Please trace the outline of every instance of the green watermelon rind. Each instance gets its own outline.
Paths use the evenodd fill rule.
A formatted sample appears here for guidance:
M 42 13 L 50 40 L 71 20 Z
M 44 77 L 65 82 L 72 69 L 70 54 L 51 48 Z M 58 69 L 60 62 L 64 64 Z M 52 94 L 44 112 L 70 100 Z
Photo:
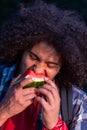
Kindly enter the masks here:
M 27 88 L 33 87 L 38 88 L 46 83 L 44 82 L 46 81 L 35 81 L 33 82 L 28 84 L 23 87 L 24 89 Z

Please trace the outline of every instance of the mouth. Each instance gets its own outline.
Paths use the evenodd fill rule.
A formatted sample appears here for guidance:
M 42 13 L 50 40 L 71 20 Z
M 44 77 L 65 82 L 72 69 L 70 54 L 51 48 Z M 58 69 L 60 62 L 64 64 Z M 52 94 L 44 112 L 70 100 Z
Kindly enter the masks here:
M 35 71 L 35 69 L 37 65 L 35 64 L 33 65 L 26 70 L 26 71 L 31 70 L 35 72 L 33 73 L 38 73 L 38 74 L 43 72 L 39 72 L 39 73 Z M 45 71 L 44 69 L 43 75 L 47 77 L 46 69 Z
M 21 79 L 25 79 L 30 78 L 32 79 L 32 82 L 24 86 L 23 88 L 27 88 L 32 87 L 38 88 L 43 85 L 45 84 L 45 74 L 41 73 L 36 73 L 33 69 L 33 67 L 30 68 L 26 70 L 28 71 L 23 72 L 25 73 L 23 75 L 22 73 Z

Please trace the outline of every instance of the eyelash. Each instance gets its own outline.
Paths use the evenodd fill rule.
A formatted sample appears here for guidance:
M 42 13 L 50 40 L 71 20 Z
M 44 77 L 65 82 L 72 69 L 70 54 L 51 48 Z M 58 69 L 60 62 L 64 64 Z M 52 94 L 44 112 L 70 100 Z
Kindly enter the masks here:
M 40 61 L 40 59 L 32 54 L 30 52 L 29 54 L 30 58 L 34 60 Z
M 36 56 L 31 53 L 33 52 L 29 52 L 29 55 L 32 60 L 35 60 L 40 62 L 40 61 L 39 57 L 36 57 Z M 46 62 L 46 63 L 49 69 L 50 68 L 57 68 L 57 65 L 52 64 L 48 62 Z
M 57 68 L 57 65 L 51 64 L 52 63 L 47 63 L 47 66 L 50 68 Z

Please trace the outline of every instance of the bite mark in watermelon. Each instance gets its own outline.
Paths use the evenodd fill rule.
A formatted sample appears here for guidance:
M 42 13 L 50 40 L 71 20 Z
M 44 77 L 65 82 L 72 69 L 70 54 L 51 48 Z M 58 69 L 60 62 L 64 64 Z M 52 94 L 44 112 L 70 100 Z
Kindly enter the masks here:
M 33 82 L 30 83 L 24 86 L 23 88 L 36 87 L 37 88 L 43 85 L 44 83 L 45 85 L 45 79 L 44 81 L 45 75 L 42 73 L 37 73 L 32 70 L 27 70 L 22 76 L 22 78 L 30 78 L 28 77 L 32 78 Z

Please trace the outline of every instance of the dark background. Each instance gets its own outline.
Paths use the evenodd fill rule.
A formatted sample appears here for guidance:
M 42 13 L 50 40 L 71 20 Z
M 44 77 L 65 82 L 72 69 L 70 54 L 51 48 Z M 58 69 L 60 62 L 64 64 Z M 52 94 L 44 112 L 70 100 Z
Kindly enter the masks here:
M 48 3 L 54 3 L 57 5 L 55 6 L 61 7 L 67 9 L 75 10 L 80 13 L 81 17 L 82 16 L 86 23 L 87 23 L 87 0 L 42 0 Z M 0 27 L 4 21 L 9 18 L 10 18 L 10 15 L 17 9 L 19 4 L 21 3 L 25 3 L 26 5 L 26 3 L 30 4 L 30 5 L 34 3 L 35 0 L 0 0 Z M 84 85 L 84 89 L 86 92 L 87 94 L 87 84 L 85 87 Z
M 87 24 L 87 0 L 42 0 L 48 3 L 55 3 L 58 7 L 62 7 L 63 8 L 75 10 L 79 12 L 85 20 Z M 33 0 L 0 0 L 0 25 L 1 25 L 3 21 L 9 17 L 11 13 L 12 13 L 16 10 L 18 5 L 21 3 L 27 3 L 31 4 L 35 1 Z

